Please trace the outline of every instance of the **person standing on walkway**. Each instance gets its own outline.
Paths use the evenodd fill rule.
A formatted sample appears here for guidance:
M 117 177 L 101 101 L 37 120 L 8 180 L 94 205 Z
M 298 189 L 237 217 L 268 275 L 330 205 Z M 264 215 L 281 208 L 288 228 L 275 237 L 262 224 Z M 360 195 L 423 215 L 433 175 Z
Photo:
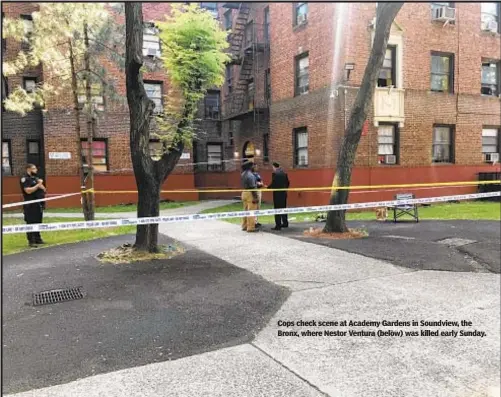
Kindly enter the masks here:
M 259 189 L 263 187 L 264 186 L 260 174 L 258 173 L 257 166 L 256 164 L 253 164 L 252 168 L 252 172 L 255 177 L 256 181 L 257 188 Z M 258 204 L 257 209 L 260 209 L 261 205 L 262 197 L 262 193 L 263 192 L 259 191 L 257 192 L 258 196 Z M 256 215 L 255 219 L 255 223 L 256 227 L 261 227 L 262 225 L 258 222 L 258 218 Z
M 26 169 L 26 174 L 21 178 L 20 183 L 24 199 L 28 204 L 23 205 L 24 219 L 27 224 L 35 224 L 42 223 L 43 215 L 43 211 L 45 207 L 45 202 L 38 202 L 29 204 L 29 201 L 37 200 L 45 198 L 46 187 L 45 189 L 42 179 L 37 178 L 37 167 L 33 164 L 27 164 Z M 40 232 L 27 232 L 27 238 L 30 247 L 35 247 L 40 244 L 45 244 L 41 237 Z
M 266 188 L 270 189 L 285 189 L 289 188 L 290 184 L 287 173 L 280 167 L 279 163 L 275 162 L 272 163 L 273 171 L 272 176 L 272 180 L 271 184 Z M 274 208 L 276 209 L 287 208 L 287 191 L 273 191 L 273 198 Z M 287 228 L 288 226 L 288 218 L 287 214 L 278 215 L 278 213 L 275 217 L 275 227 L 271 230 L 281 230 L 282 227 Z
M 252 172 L 253 163 L 249 161 L 243 164 L 242 168 L 241 181 L 243 189 L 246 189 L 242 193 L 242 199 L 243 207 L 245 211 L 256 210 L 259 202 L 258 193 L 256 190 L 257 188 L 256 178 Z M 242 217 L 242 230 L 249 232 L 255 232 L 259 230 L 255 228 L 255 219 L 254 215 L 249 217 Z

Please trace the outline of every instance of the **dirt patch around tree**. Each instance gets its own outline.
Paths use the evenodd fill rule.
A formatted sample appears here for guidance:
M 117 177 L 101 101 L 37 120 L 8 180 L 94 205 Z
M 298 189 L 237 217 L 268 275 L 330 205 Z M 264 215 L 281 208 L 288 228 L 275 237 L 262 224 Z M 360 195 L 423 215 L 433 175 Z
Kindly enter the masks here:
M 97 259 L 102 262 L 115 264 L 128 263 L 139 261 L 169 259 L 182 254 L 185 252 L 184 248 L 177 244 L 170 245 L 159 245 L 159 253 L 151 253 L 137 250 L 130 244 L 124 244 L 122 246 L 108 250 L 97 255 Z
M 304 236 L 313 238 L 332 239 L 355 239 L 364 238 L 368 236 L 367 230 L 357 229 L 349 229 L 349 231 L 344 233 L 327 233 L 323 232 L 323 228 L 317 228 L 309 227 L 311 228 L 303 232 Z

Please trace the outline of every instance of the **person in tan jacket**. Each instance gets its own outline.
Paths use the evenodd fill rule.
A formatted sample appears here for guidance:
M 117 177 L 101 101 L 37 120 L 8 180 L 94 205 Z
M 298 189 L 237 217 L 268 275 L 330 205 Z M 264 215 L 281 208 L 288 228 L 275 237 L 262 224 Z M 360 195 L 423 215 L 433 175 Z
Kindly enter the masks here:
M 258 196 L 256 179 L 252 171 L 253 163 L 249 161 L 243 164 L 242 168 L 241 181 L 243 189 L 246 189 L 242 193 L 242 200 L 244 211 L 255 210 L 258 208 L 259 198 Z M 242 230 L 249 232 L 255 232 L 259 230 L 255 228 L 255 216 L 251 216 L 247 217 L 242 217 Z

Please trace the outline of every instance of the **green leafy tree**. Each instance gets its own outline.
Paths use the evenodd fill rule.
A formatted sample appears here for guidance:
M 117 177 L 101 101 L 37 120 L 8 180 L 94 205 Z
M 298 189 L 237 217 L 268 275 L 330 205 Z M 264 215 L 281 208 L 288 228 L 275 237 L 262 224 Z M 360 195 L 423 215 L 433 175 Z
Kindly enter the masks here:
M 361 136 L 362 128 L 367 116 L 368 111 L 373 101 L 377 78 L 384 61 L 385 53 L 390 33 L 391 26 L 403 3 L 399 2 L 392 3 L 378 3 L 376 18 L 376 26 L 374 39 L 371 52 L 364 74 L 361 85 L 356 97 L 342 143 L 339 151 L 335 175 L 333 180 L 330 201 L 330 205 L 347 204 L 350 190 L 337 188 L 350 186 L 352 169 L 357 149 Z M 348 231 L 345 220 L 345 211 L 329 211 L 323 232 L 337 232 L 342 233 Z
M 75 118 L 75 140 L 78 149 L 78 153 L 82 153 L 81 135 L 81 120 L 86 119 L 88 148 L 86 155 L 88 166 L 84 168 L 83 158 L 78 155 L 81 186 L 93 188 L 92 143 L 96 122 L 101 117 L 102 105 L 96 100 L 106 97 L 107 102 L 121 101 L 112 81 L 109 77 L 104 63 L 112 61 L 119 69 L 124 67 L 124 55 L 119 53 L 124 34 L 123 27 L 117 24 L 112 15 L 103 3 L 39 3 L 39 11 L 33 12 L 33 30 L 27 33 L 22 19 L 5 19 L 3 25 L 3 36 L 27 43 L 14 59 L 3 63 L 3 73 L 6 77 L 22 73 L 26 68 L 43 67 L 43 80 L 37 83 L 33 92 L 28 92 L 21 86 L 16 86 L 4 102 L 4 107 L 23 116 L 37 106 L 44 106 L 59 97 L 66 97 L 70 92 Z M 94 193 L 83 195 L 83 210 L 86 221 L 94 219 Z M 115 13 L 120 13 L 119 7 L 115 7 Z
M 185 147 L 189 147 L 195 132 L 195 118 L 199 103 L 209 88 L 223 84 L 224 78 L 224 65 L 230 58 L 223 52 L 228 46 L 225 31 L 221 30 L 216 20 L 206 11 L 201 9 L 196 5 L 173 5 L 171 15 L 166 16 L 164 21 L 158 22 L 162 47 L 162 62 L 167 71 L 171 89 L 165 101 L 164 116 L 156 118 L 156 134 L 162 138 L 164 149 L 162 156 L 157 160 L 153 160 L 149 152 L 149 142 L 154 103 L 147 97 L 142 79 L 143 61 L 142 51 L 143 39 L 143 19 L 141 3 L 125 3 L 126 25 L 126 85 L 130 116 L 130 137 L 132 161 L 138 192 L 138 217 L 153 217 L 159 215 L 160 190 L 162 185 L 177 164 Z M 137 226 L 135 249 L 153 252 L 158 252 L 158 224 Z

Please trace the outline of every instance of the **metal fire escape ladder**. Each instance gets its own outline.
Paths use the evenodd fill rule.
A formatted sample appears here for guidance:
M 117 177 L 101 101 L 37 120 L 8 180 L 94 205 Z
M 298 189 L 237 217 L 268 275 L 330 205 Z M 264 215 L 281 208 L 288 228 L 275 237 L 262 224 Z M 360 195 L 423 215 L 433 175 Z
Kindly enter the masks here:
M 241 2 L 239 6 L 237 16 L 232 33 L 229 35 L 230 49 L 230 54 L 232 58 L 231 63 L 236 64 L 240 64 L 242 61 L 241 51 L 244 40 L 245 29 L 247 24 L 250 12 L 250 8 L 248 4 Z

